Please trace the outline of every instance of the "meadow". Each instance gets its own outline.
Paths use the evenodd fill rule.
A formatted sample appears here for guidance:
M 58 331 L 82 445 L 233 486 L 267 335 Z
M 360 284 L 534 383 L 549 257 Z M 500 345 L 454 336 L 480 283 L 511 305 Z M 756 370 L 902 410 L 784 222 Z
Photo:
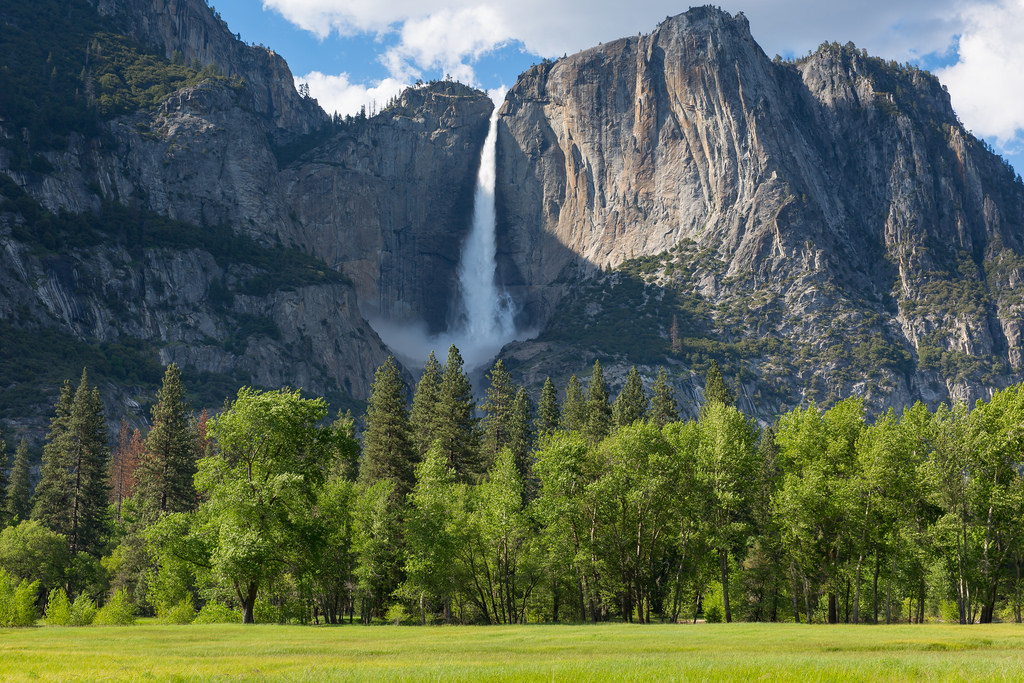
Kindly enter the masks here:
M 445 681 L 602 680 L 1019 680 L 1024 674 L 1024 627 L 1018 625 L 812 626 L 791 624 L 603 625 L 546 625 L 471 627 L 348 626 L 332 627 L 212 625 L 170 626 L 152 624 L 126 627 L 43 627 L 0 631 L 0 679 L 7 681 L 36 680 L 155 680 Z

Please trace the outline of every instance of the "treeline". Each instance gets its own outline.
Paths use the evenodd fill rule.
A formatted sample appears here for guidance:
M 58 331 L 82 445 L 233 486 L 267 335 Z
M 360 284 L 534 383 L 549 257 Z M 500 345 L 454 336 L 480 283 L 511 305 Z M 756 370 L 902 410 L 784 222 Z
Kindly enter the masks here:
M 929 411 L 923 404 L 867 419 L 861 401 L 849 398 L 824 411 L 811 403 L 762 428 L 739 412 L 716 364 L 709 371 L 698 419 L 682 422 L 664 371 L 647 392 L 634 368 L 614 401 L 597 362 L 586 385 L 573 376 L 562 393 L 548 379 L 536 406 L 499 361 L 489 372 L 486 396 L 478 407 L 458 350 L 452 347 L 443 365 L 431 354 L 412 397 L 392 359 L 377 370 L 359 444 L 349 414 L 329 421 L 326 403 L 289 390 L 262 392 L 246 388 L 214 418 L 191 415 L 176 365 L 168 368 L 147 435 L 124 426 L 110 454 L 98 399 L 84 376 L 77 390 L 65 385 L 46 440 L 41 483 L 29 494 L 26 445 L 20 445 L 5 490 L 6 527 L 0 534 L 0 600 L 21 598 L 20 614 L 43 612 L 53 623 L 81 623 L 97 602 L 112 615 L 154 614 L 169 622 L 213 621 L 495 623 L 626 620 L 674 622 L 691 619 L 852 623 L 1020 620 L 1024 529 L 1024 396 L 1020 385 L 997 393 L 988 402 Z

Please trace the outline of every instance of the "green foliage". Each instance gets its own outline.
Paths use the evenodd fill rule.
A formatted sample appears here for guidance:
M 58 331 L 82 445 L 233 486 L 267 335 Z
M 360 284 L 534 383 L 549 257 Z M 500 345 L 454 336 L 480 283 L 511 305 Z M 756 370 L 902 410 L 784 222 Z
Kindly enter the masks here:
M 363 440 L 363 455 L 359 470 L 360 483 L 370 485 L 385 478 L 395 481 L 395 494 L 402 498 L 414 485 L 413 469 L 416 461 L 414 453 L 406 404 L 407 388 L 393 358 L 389 356 L 386 362 L 376 371 L 366 412 Z
M 19 627 L 32 626 L 38 617 L 35 604 L 39 591 L 39 585 L 37 581 L 31 581 L 24 579 L 19 580 L 0 568 L 0 627 Z
M 94 599 L 85 593 L 79 594 L 71 605 L 69 614 L 68 625 L 73 626 L 89 626 L 94 622 L 98 610 Z
M 646 418 L 648 406 L 648 400 L 644 392 L 641 379 L 634 365 L 629 372 L 623 388 L 613 404 L 613 413 L 615 425 L 624 426 Z
M 536 431 L 541 434 L 552 432 L 557 429 L 561 420 L 561 412 L 557 396 L 557 391 L 550 377 L 547 377 L 543 386 L 537 412 Z
M 181 625 L 190 624 L 197 620 L 197 614 L 194 606 L 192 597 L 190 596 L 177 603 L 157 610 L 157 616 L 164 624 L 174 624 Z M 204 623 L 219 623 L 210 621 Z
M 71 625 L 71 604 L 65 591 L 64 588 L 55 588 L 49 592 L 47 602 L 46 611 L 44 617 L 48 625 L 55 626 L 66 626 Z
M 259 587 L 281 576 L 288 562 L 303 551 L 303 544 L 311 528 L 310 514 L 317 488 L 322 485 L 333 465 L 335 430 L 318 425 L 328 414 L 323 399 L 302 399 L 298 391 L 261 392 L 243 387 L 234 402 L 208 424 L 209 434 L 219 446 L 219 452 L 200 459 L 195 480 L 196 487 L 204 499 L 199 512 L 202 527 L 200 534 L 215 539 L 208 558 L 216 578 L 234 588 L 243 610 L 243 622 L 251 623 Z
M 32 517 L 66 538 L 72 555 L 84 553 L 98 557 L 109 523 L 107 505 L 109 492 L 107 435 L 102 403 L 97 389 L 89 385 L 87 374 L 84 370 L 77 390 L 72 395 L 70 383 L 65 383 L 52 420 L 44 449 L 41 479 L 37 487 Z
M 423 456 L 434 442 L 437 434 L 437 421 L 439 417 L 437 407 L 442 379 L 443 368 L 431 350 L 428 356 L 422 374 L 415 391 L 409 419 L 417 455 Z
M 588 385 L 586 403 L 586 422 L 584 428 L 584 434 L 591 443 L 597 443 L 607 435 L 612 425 L 612 411 L 609 401 L 608 389 L 603 377 L 603 372 L 599 361 L 595 360 L 590 381 Z
M 29 458 L 29 450 L 27 441 L 23 438 L 17 447 L 13 464 L 10 472 L 8 486 L 6 493 L 6 515 L 9 523 L 16 524 L 20 521 L 28 519 L 31 512 L 31 474 Z
M 138 482 L 135 495 L 140 507 L 151 516 L 168 512 L 184 512 L 195 508 L 197 501 L 193 484 L 198 454 L 199 436 L 191 422 L 180 371 L 176 363 L 168 366 L 152 412 L 152 427 L 145 441 L 145 447 L 135 474 Z
M 136 618 L 135 610 L 125 590 L 118 590 L 112 594 L 105 604 L 96 612 L 93 623 L 97 625 L 134 625 Z
M 470 480 L 483 474 L 479 451 L 480 435 L 475 410 L 475 403 L 469 378 L 463 369 L 463 360 L 457 348 L 451 345 L 438 390 L 433 436 L 447 455 L 449 464 L 463 480 Z
M 26 520 L 0 531 L 0 568 L 19 578 L 35 581 L 44 591 L 61 585 L 66 581 L 65 573 L 70 564 L 70 556 L 66 538 L 44 526 L 35 520 Z
M 242 615 L 240 611 L 229 607 L 215 600 L 211 600 L 204 604 L 192 622 L 194 624 L 229 624 L 242 622 Z

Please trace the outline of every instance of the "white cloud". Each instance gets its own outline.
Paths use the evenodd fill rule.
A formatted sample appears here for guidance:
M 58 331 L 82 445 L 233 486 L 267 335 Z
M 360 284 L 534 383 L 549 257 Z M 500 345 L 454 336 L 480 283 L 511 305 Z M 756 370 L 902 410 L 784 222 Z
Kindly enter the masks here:
M 1000 4 L 973 8 L 966 16 L 966 24 L 959 39 L 959 62 L 936 73 L 949 90 L 954 107 L 967 128 L 979 135 L 996 138 L 1000 147 L 1007 151 L 1014 147 L 1019 148 L 1024 133 L 1024 54 L 1020 47 L 1024 40 L 1024 0 L 1007 0 Z
M 348 74 L 328 75 L 315 70 L 305 75 L 295 77 L 296 85 L 304 82 L 309 85 L 310 93 L 327 113 L 357 114 L 364 105 L 368 111 L 372 108 L 382 109 L 391 98 L 400 93 L 409 83 L 389 77 L 370 86 L 350 82 Z
M 515 2 L 483 0 L 264 0 L 264 7 L 277 11 L 290 21 L 322 38 L 334 31 L 344 36 L 359 32 L 399 35 L 399 43 L 386 63 L 399 68 L 394 56 L 420 69 L 471 61 L 476 57 L 512 39 L 521 40 L 528 51 L 539 56 L 552 57 L 584 49 L 597 43 L 652 30 L 658 21 L 686 9 L 675 0 L 639 0 L 625 4 L 619 0 L 519 0 Z M 958 32 L 959 16 L 967 8 L 992 0 L 864 0 L 853 3 L 834 3 L 817 0 L 726 0 L 722 6 L 733 13 L 743 11 L 751 21 L 752 31 L 767 52 L 803 52 L 826 40 L 852 41 L 878 55 L 900 61 L 947 49 Z
M 386 102 L 383 90 L 394 92 L 397 83 L 414 81 L 426 72 L 442 72 L 464 82 L 476 84 L 474 64 L 482 56 L 516 39 L 534 56 L 556 57 L 624 36 L 652 30 L 659 21 L 686 9 L 675 0 L 517 0 L 513 2 L 488 0 L 263 0 L 265 8 L 276 10 L 293 23 L 321 37 L 365 32 L 388 37 L 377 58 L 389 71 L 391 78 L 370 88 L 351 83 L 344 74 L 332 77 L 316 73 L 303 77 L 328 110 L 351 111 L 351 103 L 372 97 Z M 864 0 L 837 4 L 818 0 L 723 0 L 722 8 L 734 13 L 744 11 L 754 36 L 768 54 L 803 54 L 825 41 L 851 42 L 875 55 L 900 61 L 915 61 L 929 54 L 948 53 L 959 45 L 959 63 L 938 73 L 949 88 L 956 108 L 965 124 L 980 134 L 996 137 L 1007 145 L 1024 125 L 1024 53 L 1018 47 L 1024 40 L 1024 0 Z

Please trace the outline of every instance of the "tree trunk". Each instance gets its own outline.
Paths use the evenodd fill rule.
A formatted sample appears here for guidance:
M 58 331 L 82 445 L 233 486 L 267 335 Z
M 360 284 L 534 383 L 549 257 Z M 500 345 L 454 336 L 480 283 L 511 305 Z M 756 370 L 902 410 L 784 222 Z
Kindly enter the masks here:
M 879 606 L 878 599 L 878 585 L 880 570 L 880 566 L 878 549 L 876 547 L 875 554 L 875 564 L 873 580 L 872 598 L 873 608 L 873 623 L 877 625 L 878 621 Z
M 724 614 L 726 623 L 731 623 L 731 611 L 729 597 L 729 583 L 728 554 L 726 548 L 720 549 L 720 562 L 723 600 Z
M 837 598 L 834 589 L 830 588 L 828 594 L 828 624 L 834 624 L 838 623 L 838 617 Z
M 254 624 L 254 608 L 258 590 L 258 584 L 255 580 L 249 582 L 244 593 L 236 580 L 235 585 L 236 593 L 242 608 L 243 619 L 242 620 L 243 624 Z

